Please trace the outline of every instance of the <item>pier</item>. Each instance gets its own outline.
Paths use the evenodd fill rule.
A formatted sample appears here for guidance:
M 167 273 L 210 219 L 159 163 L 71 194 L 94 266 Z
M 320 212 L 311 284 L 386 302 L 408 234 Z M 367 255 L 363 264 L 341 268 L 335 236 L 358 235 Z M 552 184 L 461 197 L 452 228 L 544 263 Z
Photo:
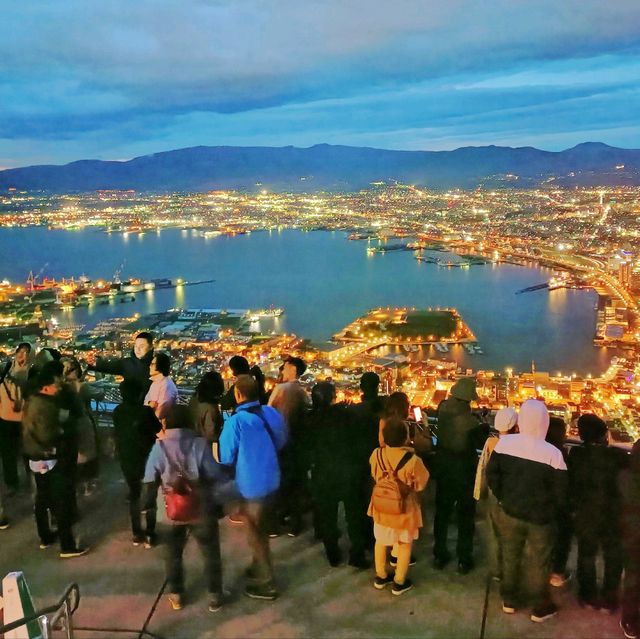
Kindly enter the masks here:
M 549 283 L 542 283 L 540 284 L 531 286 L 518 290 L 515 294 L 517 295 L 522 294 L 527 292 L 531 292 L 539 290 L 548 289 L 549 287 Z

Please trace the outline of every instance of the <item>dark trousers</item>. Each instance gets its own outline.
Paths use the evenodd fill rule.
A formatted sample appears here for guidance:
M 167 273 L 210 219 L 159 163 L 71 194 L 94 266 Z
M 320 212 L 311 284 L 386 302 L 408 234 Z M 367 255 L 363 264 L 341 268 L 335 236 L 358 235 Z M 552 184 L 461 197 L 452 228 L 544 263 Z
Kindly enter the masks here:
M 18 460 L 21 436 L 21 423 L 12 421 L 0 420 L 0 453 L 2 461 L 4 482 L 8 488 L 17 489 L 19 485 L 18 476 Z
M 238 515 L 243 521 L 247 536 L 247 540 L 252 552 L 252 563 L 248 573 L 255 582 L 267 585 L 273 585 L 273 569 L 269 544 L 267 511 L 270 507 L 271 499 L 263 500 L 249 500 L 241 502 L 238 507 Z
M 333 481 L 314 482 L 313 491 L 316 507 L 316 524 L 319 535 L 329 553 L 337 550 L 340 533 L 338 526 L 338 509 L 341 501 L 344 505 L 347 529 L 351 546 L 350 552 L 351 558 L 358 559 L 363 557 L 367 542 L 367 505 L 363 503 L 361 486 L 355 479 L 339 478 Z
M 604 562 L 604 571 L 602 589 L 602 597 L 606 603 L 617 604 L 618 593 L 623 567 L 623 554 L 621 534 L 619 529 L 614 525 L 603 525 L 590 529 L 577 531 L 578 549 L 577 574 L 579 589 L 579 597 L 584 601 L 594 601 L 598 596 L 596 569 L 596 559 L 599 550 L 601 550 Z
M 281 484 L 276 497 L 270 501 L 269 512 L 269 525 L 273 533 L 287 518 L 290 530 L 298 532 L 303 528 L 303 517 L 310 502 L 307 474 L 307 470 L 302 459 L 303 455 L 295 446 L 286 447 L 280 456 L 281 476 Z
M 552 572 L 559 574 L 564 574 L 566 570 L 566 566 L 570 552 L 573 533 L 573 524 L 572 519 L 568 512 L 564 510 L 558 515 L 556 522 L 556 532 L 552 557 Z
M 501 595 L 504 602 L 513 605 L 519 601 L 523 574 L 528 575 L 529 589 L 534 610 L 550 604 L 549 585 L 549 577 L 554 535 L 554 524 L 536 524 L 511 517 L 498 507 L 495 514 L 495 518 L 499 531 L 502 549 L 502 580 L 500 586 Z
M 215 517 L 209 517 L 196 524 L 170 525 L 166 549 L 166 567 L 168 587 L 171 593 L 184 593 L 184 585 L 183 553 L 189 533 L 196 539 L 204 559 L 204 573 L 209 593 L 214 594 L 222 594 L 222 570 L 220 546 L 219 526 L 218 521 Z
M 476 502 L 473 496 L 474 482 L 465 481 L 459 477 L 442 475 L 437 479 L 434 524 L 434 555 L 437 559 L 448 560 L 450 557 L 447 540 L 450 521 L 455 510 L 458 533 L 456 551 L 458 560 L 462 562 L 471 562 L 473 555 L 473 542 L 475 527 L 475 512 Z
M 124 476 L 129 488 L 129 509 L 132 533 L 134 537 L 138 537 L 144 534 L 151 535 L 155 533 L 156 523 L 156 508 L 149 508 L 145 513 L 145 530 L 143 531 L 141 524 L 141 517 L 140 502 L 142 487 L 142 479 L 139 477 Z
M 75 541 L 72 530 L 73 512 L 73 499 L 74 495 L 73 484 L 65 474 L 63 466 L 59 462 L 54 468 L 46 473 L 34 473 L 36 487 L 35 504 L 34 510 L 38 534 L 42 543 L 51 543 L 53 536 L 50 528 L 49 511 L 53 514 L 56 520 L 61 551 L 67 551 L 75 548 Z
M 622 620 L 626 623 L 630 624 L 636 627 L 640 624 L 640 535 L 637 529 L 626 536 L 624 543 L 624 583 L 622 601 Z

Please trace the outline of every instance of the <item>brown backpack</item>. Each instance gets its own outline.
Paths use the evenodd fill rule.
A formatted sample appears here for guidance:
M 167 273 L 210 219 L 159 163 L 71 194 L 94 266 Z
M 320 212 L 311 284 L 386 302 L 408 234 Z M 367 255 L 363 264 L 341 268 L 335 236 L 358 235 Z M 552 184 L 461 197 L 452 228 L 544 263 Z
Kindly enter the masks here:
M 394 515 L 399 515 L 405 513 L 407 497 L 413 490 L 406 484 L 398 479 L 397 473 L 413 456 L 413 452 L 407 452 L 400 460 L 395 469 L 385 464 L 382 449 L 377 449 L 377 460 L 379 465 L 383 472 L 382 476 L 375 484 L 373 488 L 371 502 L 374 509 L 381 514 Z

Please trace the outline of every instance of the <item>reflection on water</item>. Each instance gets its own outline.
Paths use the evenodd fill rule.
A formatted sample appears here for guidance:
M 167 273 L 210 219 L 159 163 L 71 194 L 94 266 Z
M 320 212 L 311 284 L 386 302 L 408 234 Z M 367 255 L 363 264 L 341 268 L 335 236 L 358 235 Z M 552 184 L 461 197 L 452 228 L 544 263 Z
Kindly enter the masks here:
M 358 316 L 377 306 L 456 307 L 476 335 L 485 354 L 469 355 L 465 349 L 453 349 L 446 357 L 455 358 L 462 366 L 478 369 L 511 367 L 527 371 L 534 359 L 538 370 L 597 373 L 605 369 L 612 353 L 592 345 L 595 323 L 595 292 L 574 290 L 538 291 L 515 296 L 515 291 L 549 280 L 550 270 L 506 265 L 473 266 L 469 268 L 441 268 L 415 260 L 412 253 L 401 251 L 367 257 L 367 242 L 348 241 L 342 233 L 285 231 L 229 237 L 205 238 L 184 229 L 164 229 L 162 233 L 130 234 L 107 234 L 91 229 L 71 233 L 35 228 L 0 229 L 0 277 L 24 282 L 30 269 L 36 272 L 48 262 L 44 275 L 58 277 L 85 274 L 94 278 L 108 278 L 127 260 L 120 278 L 133 277 L 195 280 L 215 278 L 213 283 L 136 293 L 136 301 L 78 308 L 67 315 L 57 311 L 60 320 L 92 326 L 102 319 L 157 311 L 174 307 L 263 308 L 271 305 L 285 307 L 286 315 L 259 325 L 262 331 L 292 332 L 317 341 L 325 341 Z M 434 348 L 419 356 L 435 356 Z M 32 247 L 38 246 L 37 258 Z

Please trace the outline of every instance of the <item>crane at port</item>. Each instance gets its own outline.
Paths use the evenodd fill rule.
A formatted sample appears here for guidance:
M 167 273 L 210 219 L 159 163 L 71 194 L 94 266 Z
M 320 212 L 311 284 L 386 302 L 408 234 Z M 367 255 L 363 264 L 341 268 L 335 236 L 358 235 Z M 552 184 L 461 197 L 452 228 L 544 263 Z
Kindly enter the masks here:
M 114 272 L 113 276 L 112 277 L 112 282 L 117 283 L 120 281 L 120 275 L 122 272 L 125 266 L 126 262 L 126 258 L 125 258 L 120 265 Z
M 48 261 L 41 268 L 35 276 L 33 275 L 33 271 L 30 271 L 27 280 L 27 290 L 33 293 L 35 289 L 35 284 L 36 280 L 40 277 L 48 266 Z

